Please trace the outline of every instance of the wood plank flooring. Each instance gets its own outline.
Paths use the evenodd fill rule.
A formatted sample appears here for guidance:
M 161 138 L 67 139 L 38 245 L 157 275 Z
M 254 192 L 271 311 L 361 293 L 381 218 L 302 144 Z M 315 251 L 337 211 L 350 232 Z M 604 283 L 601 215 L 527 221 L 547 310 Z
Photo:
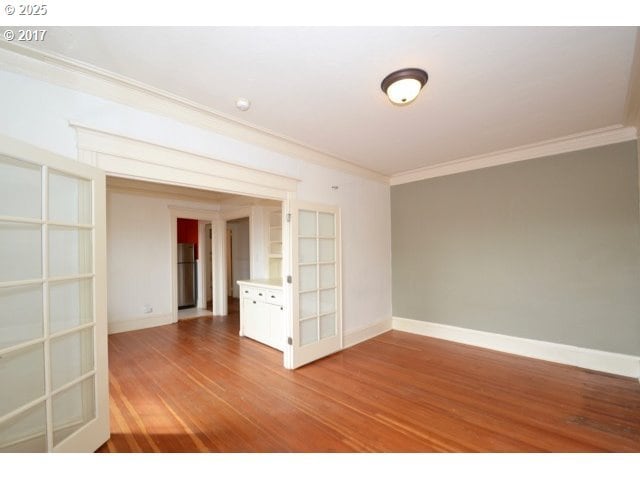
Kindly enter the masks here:
M 284 370 L 281 353 L 259 343 L 239 336 L 237 309 L 227 317 L 197 318 L 162 327 L 111 335 L 109 339 L 111 438 L 98 452 L 614 452 L 640 452 L 640 383 L 635 380 L 395 331 L 390 332 L 295 371 Z

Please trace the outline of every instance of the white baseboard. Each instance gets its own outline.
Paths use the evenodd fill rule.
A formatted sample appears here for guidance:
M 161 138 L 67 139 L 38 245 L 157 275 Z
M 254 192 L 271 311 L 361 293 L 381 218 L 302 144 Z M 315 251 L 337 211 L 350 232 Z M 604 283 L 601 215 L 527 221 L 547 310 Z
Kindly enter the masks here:
M 392 328 L 392 318 L 387 318 L 375 324 L 350 332 L 344 334 L 343 339 L 343 348 L 348 348 L 362 342 L 370 339 L 381 334 L 391 330 Z
M 119 333 L 136 330 L 154 327 L 173 323 L 173 316 L 170 314 L 156 314 L 120 320 L 108 320 L 108 334 Z
M 393 317 L 392 324 L 395 330 L 438 338 L 513 354 L 555 362 L 635 378 L 640 378 L 640 356 L 622 354 L 590 349 L 568 345 L 511 336 L 416 320 L 397 317 Z

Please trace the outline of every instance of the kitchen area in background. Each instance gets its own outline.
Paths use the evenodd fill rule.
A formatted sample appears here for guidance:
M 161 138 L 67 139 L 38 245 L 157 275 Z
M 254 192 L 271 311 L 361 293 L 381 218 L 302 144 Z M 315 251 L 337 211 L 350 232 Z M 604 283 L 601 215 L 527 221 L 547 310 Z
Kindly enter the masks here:
M 178 283 L 178 308 L 181 309 L 197 307 L 197 270 L 198 250 L 198 220 L 179 218 L 177 220 L 177 261 Z
M 237 280 L 269 278 L 272 262 L 281 260 L 272 257 L 269 219 L 272 212 L 281 208 L 278 202 L 233 196 L 215 192 L 194 190 L 126 179 L 108 177 L 108 226 L 109 284 L 110 292 L 108 309 L 110 334 L 168 324 L 184 319 L 233 313 L 239 309 Z M 195 264 L 195 282 L 188 266 L 182 268 L 182 282 L 178 281 L 178 243 L 193 244 L 193 261 L 190 254 L 182 252 L 180 262 Z M 188 283 L 195 283 L 195 300 L 191 296 Z M 183 288 L 182 299 L 178 298 L 179 282 Z
M 177 286 L 178 318 L 183 319 L 212 314 L 211 310 L 212 271 L 211 267 L 212 253 L 211 224 L 202 220 L 177 218 Z M 250 279 L 250 262 L 249 217 L 226 221 L 226 250 L 228 307 L 230 311 L 237 311 L 240 294 L 238 281 Z M 204 273 L 204 280 L 203 285 L 199 285 L 199 279 Z M 204 225 L 204 240 L 200 230 Z M 206 296 L 206 301 L 202 301 L 201 296 Z M 202 309 L 206 304 L 206 310 Z
M 211 261 L 211 241 L 205 241 L 203 246 L 200 245 L 199 224 L 204 221 L 193 219 L 177 218 L 177 284 L 178 318 L 183 319 L 212 314 L 210 302 L 199 302 L 201 296 L 207 295 L 207 289 L 210 289 L 212 283 L 211 276 L 211 267 L 207 268 L 206 261 Z M 202 292 L 202 285 L 199 289 L 198 280 L 201 268 L 208 277 L 206 289 Z M 206 224 L 210 227 L 206 231 L 209 236 L 211 231 L 210 224 Z M 199 308 L 206 305 L 207 309 Z M 200 259 L 203 253 L 205 258 Z
M 178 308 L 181 309 L 195 307 L 197 303 L 197 266 L 195 252 L 196 254 L 196 244 L 190 243 L 178 243 L 177 253 L 178 283 Z

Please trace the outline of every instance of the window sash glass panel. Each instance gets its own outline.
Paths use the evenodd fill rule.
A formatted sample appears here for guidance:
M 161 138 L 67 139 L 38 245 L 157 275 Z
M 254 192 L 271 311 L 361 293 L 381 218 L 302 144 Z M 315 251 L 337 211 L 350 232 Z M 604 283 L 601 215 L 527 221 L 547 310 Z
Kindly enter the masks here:
M 335 275 L 335 263 L 332 264 L 320 265 L 320 288 L 328 288 L 336 286 Z
M 2 355 L 0 359 L 0 401 L 0 417 L 44 395 L 45 394 L 44 345 L 40 343 L 35 345 Z
M 316 263 L 318 259 L 317 254 L 317 239 L 299 239 L 299 263 L 303 264 L 308 263 Z
M 324 237 L 335 237 L 335 215 L 331 213 L 320 212 L 318 215 L 319 232 L 319 236 Z
M 299 210 L 299 226 L 298 230 L 299 236 L 317 236 L 317 213 L 313 211 Z
M 94 368 L 93 339 L 93 328 L 88 328 L 83 330 L 59 337 L 51 340 L 50 350 L 51 356 L 51 375 L 52 389 L 55 390 L 74 380 L 90 371 Z
M 49 312 L 50 310 L 49 319 L 50 329 L 52 333 L 56 333 L 65 330 L 93 321 L 93 278 L 82 279 L 62 282 L 51 282 L 49 289 Z
M 40 453 L 47 451 L 46 424 L 46 416 L 45 403 L 43 402 L 11 418 L 0 424 L 0 453 Z
M 335 289 L 331 289 L 327 290 L 320 290 L 320 314 L 331 313 L 336 312 L 336 300 Z
M 328 315 L 324 315 L 320 317 L 320 338 L 322 339 L 334 336 L 336 333 L 336 314 L 330 314 Z
M 311 290 L 315 290 L 317 287 L 317 265 L 306 265 L 299 267 L 300 274 L 300 278 L 299 289 L 301 292 Z
M 92 273 L 92 230 L 70 227 L 49 226 L 49 241 L 50 245 L 49 254 L 49 274 L 53 277 L 66 276 Z
M 54 396 L 52 400 L 53 432 L 53 442 L 55 446 L 70 435 L 85 425 L 95 417 L 95 398 L 94 377 L 92 376 Z
M 314 318 L 306 320 L 300 322 L 300 344 L 301 346 L 316 342 L 318 341 L 318 335 L 317 318 Z
M 0 155 L 0 216 L 20 217 L 41 220 L 41 181 L 42 177 L 41 167 Z
M 319 258 L 320 262 L 335 262 L 335 239 L 319 239 Z
M 43 288 L 41 284 L 12 287 L 0 288 L 0 333 L 0 349 L 43 337 Z
M 49 170 L 49 221 L 56 222 L 78 224 L 92 224 L 91 196 L 91 181 L 63 174 L 55 171 Z
M 0 282 L 25 280 L 42 278 L 42 239 L 41 226 L 39 225 L 11 222 L 0 222 Z
M 317 315 L 317 302 L 318 294 L 316 290 L 311 292 L 303 293 L 299 295 L 299 318 L 301 319 L 311 317 Z

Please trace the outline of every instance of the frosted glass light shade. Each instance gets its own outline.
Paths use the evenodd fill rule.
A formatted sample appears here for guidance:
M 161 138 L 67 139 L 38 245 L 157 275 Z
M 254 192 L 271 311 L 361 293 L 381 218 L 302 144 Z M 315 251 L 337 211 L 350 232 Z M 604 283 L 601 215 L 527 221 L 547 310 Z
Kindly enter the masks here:
M 409 78 L 397 81 L 389 86 L 387 90 L 387 94 L 392 103 L 399 104 L 403 104 L 412 102 L 416 98 L 420 91 L 422 86 L 419 81 Z
M 390 74 L 382 81 L 381 88 L 387 95 L 392 103 L 399 105 L 405 105 L 412 102 L 418 95 L 428 79 L 428 75 L 424 70 L 412 68 L 399 70 Z

